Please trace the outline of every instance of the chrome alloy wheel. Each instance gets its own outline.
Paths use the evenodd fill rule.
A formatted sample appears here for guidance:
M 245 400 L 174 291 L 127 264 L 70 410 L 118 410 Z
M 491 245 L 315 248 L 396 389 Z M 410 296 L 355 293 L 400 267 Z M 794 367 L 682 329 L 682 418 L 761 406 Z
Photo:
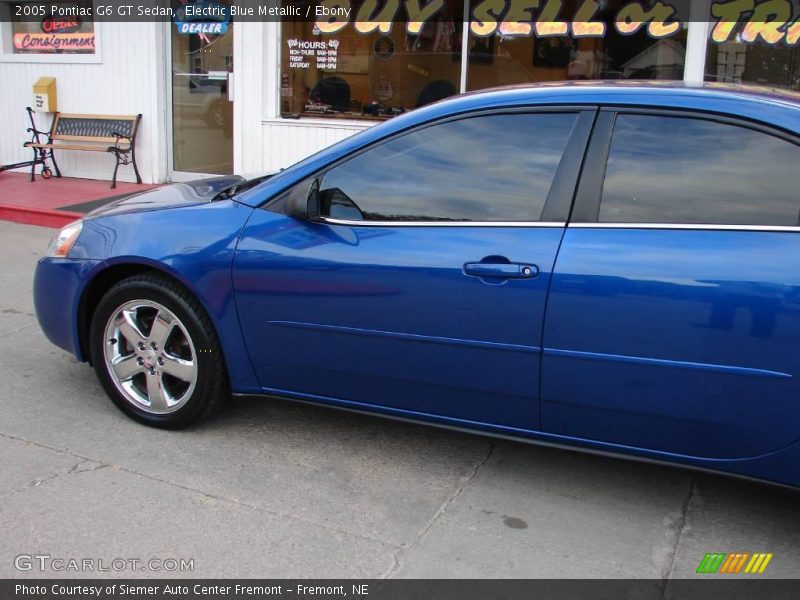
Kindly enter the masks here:
M 140 409 L 152 414 L 168 414 L 180 409 L 192 395 L 197 381 L 198 371 L 196 350 L 185 327 L 175 314 L 161 304 L 148 300 L 134 300 L 125 303 L 112 313 L 105 327 L 104 338 L 104 355 L 108 372 L 114 384 L 128 402 Z

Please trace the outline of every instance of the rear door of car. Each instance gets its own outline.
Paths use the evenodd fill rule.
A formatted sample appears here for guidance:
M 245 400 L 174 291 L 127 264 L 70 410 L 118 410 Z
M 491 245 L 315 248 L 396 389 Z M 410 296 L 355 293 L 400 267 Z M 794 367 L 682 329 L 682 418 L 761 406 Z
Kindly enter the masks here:
M 280 200 L 253 214 L 239 242 L 233 271 L 239 313 L 249 352 L 263 390 L 315 399 L 522 428 L 537 429 L 541 333 L 547 290 L 596 109 L 554 107 L 465 115 L 426 125 L 376 144 L 316 174 L 323 207 L 320 221 L 310 222 L 283 215 Z
M 754 123 L 712 115 L 669 111 L 601 109 L 576 197 L 573 216 L 564 237 L 553 276 L 543 340 L 542 428 L 548 432 L 661 451 L 713 458 L 751 457 L 778 449 L 800 438 L 800 195 L 797 184 L 800 150 L 795 136 Z

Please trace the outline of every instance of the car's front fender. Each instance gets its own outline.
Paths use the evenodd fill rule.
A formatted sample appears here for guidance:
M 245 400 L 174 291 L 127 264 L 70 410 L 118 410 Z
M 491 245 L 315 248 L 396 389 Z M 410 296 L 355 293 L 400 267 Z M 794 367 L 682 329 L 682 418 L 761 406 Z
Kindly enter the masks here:
M 33 296 L 36 315 L 42 330 L 47 338 L 56 345 L 73 354 L 81 361 L 87 360 L 82 351 L 80 343 L 78 312 L 79 302 L 87 284 L 105 266 L 102 260 L 94 260 L 46 257 L 39 260 L 34 274 Z
M 74 264 L 82 262 L 96 266 L 84 270 L 72 268 L 78 281 L 67 293 L 75 294 L 70 311 L 71 340 L 65 345 L 49 338 L 84 361 L 79 343 L 80 299 L 91 282 L 108 270 L 126 265 L 144 267 L 162 272 L 180 282 L 196 297 L 206 310 L 219 336 L 234 391 L 246 391 L 258 386 L 243 341 L 233 295 L 231 272 L 234 255 L 240 232 L 252 212 L 252 208 L 228 200 L 168 209 L 111 215 L 86 220 L 81 234 L 68 259 L 50 259 L 53 263 Z M 56 337 L 63 338 L 64 326 L 54 328 Z M 48 319 L 49 303 L 43 300 L 43 313 Z M 43 290 L 51 285 L 43 281 L 40 285 Z

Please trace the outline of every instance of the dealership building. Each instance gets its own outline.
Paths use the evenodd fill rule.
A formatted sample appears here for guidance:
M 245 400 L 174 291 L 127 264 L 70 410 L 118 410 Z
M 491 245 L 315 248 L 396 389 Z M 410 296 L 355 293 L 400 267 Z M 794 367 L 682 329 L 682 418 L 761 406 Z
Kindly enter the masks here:
M 738 22 L 720 20 L 721 10 L 731 2 L 691 1 L 680 19 L 653 12 L 655 3 L 623 0 L 540 2 L 540 8 L 516 17 L 508 12 L 511 0 L 357 1 L 306 0 L 290 3 L 309 18 L 288 17 L 267 19 L 209 16 L 199 20 L 186 14 L 186 1 L 174 1 L 172 19 L 110 20 L 96 13 L 99 3 L 91 0 L 53 0 L 46 5 L 64 7 L 63 16 L 30 14 L 36 2 L 0 0 L 0 109 L 4 135 L 0 137 L 0 165 L 28 159 L 31 150 L 23 149 L 28 123 L 25 108 L 38 101 L 37 126 L 47 130 L 52 116 L 34 86 L 43 78 L 51 78 L 54 107 L 60 112 L 102 115 L 142 115 L 136 146 L 137 160 L 144 182 L 181 181 L 204 174 L 253 173 L 282 168 L 335 142 L 396 115 L 450 95 L 503 85 L 570 80 L 682 80 L 691 85 L 706 81 L 757 84 L 793 89 L 800 86 L 799 28 L 790 26 L 798 14 L 783 15 L 783 3 L 761 2 Z M 109 180 L 115 159 L 105 153 L 62 151 L 56 156 L 64 176 Z M 133 170 L 122 166 L 118 179 L 134 181 Z M 352 10 L 334 17 L 322 10 L 344 6 Z M 196 2 L 211 11 L 219 2 Z

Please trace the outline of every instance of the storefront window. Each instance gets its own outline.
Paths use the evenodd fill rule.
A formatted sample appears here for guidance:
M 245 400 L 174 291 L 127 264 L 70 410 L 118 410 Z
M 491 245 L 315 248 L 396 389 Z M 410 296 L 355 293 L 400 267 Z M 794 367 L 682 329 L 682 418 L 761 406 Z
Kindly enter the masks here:
M 610 0 L 601 4 L 602 9 L 591 17 L 591 28 L 601 28 L 602 34 L 593 32 L 587 27 L 576 36 L 572 22 L 583 20 L 575 13 L 584 3 L 575 1 L 563 3 L 563 9 L 559 16 L 560 21 L 551 25 L 561 34 L 548 36 L 544 24 L 539 24 L 543 31 L 538 32 L 536 23 L 516 27 L 504 22 L 508 14 L 480 25 L 475 24 L 476 15 L 473 8 L 473 22 L 470 29 L 467 87 L 470 91 L 502 85 L 547 81 L 601 79 L 650 79 L 679 80 L 683 79 L 687 37 L 685 27 L 657 37 L 651 34 L 646 23 L 631 31 L 620 32 L 616 22 L 622 8 L 628 3 L 622 0 Z M 479 12 L 481 4 L 473 2 Z
M 314 16 L 336 7 L 349 6 L 347 15 L 317 18 L 317 23 L 284 21 L 282 25 L 281 54 L 281 112 L 282 116 L 389 117 L 458 93 L 461 89 L 463 19 L 466 1 L 470 17 L 466 66 L 467 91 L 520 83 L 588 79 L 683 79 L 686 56 L 687 23 L 659 2 L 629 2 L 625 0 L 542 2 L 537 8 L 509 0 L 451 0 L 420 2 L 309 0 L 300 10 Z
M 797 48 L 773 47 L 763 43 L 749 44 L 738 42 L 726 42 L 719 45 L 709 40 L 706 64 L 706 81 L 717 81 L 727 83 L 752 83 L 777 87 L 797 89 L 800 85 L 800 55 Z
M 751 4 L 749 8 L 738 3 L 713 2 L 711 6 L 711 20 L 705 66 L 705 80 L 727 83 L 745 83 L 795 89 L 800 88 L 800 73 L 797 20 L 800 13 L 800 4 L 795 0 L 791 2 L 775 2 L 762 0 Z
M 84 1 L 52 2 L 47 3 L 48 14 L 39 18 L 38 13 L 43 5 L 26 2 L 9 4 L 9 10 L 11 18 L 12 50 L 13 54 L 95 54 L 95 35 L 91 0 Z M 64 16 L 50 16 L 54 14 Z
M 460 81 L 460 53 L 456 52 L 456 21 L 461 19 L 463 5 L 460 0 L 445 2 L 443 8 L 416 32 L 413 25 L 409 28 L 406 10 L 401 9 L 387 19 L 378 14 L 374 16 L 374 21 L 387 21 L 382 32 L 379 23 L 359 23 L 358 28 L 352 22 L 360 17 L 352 17 L 348 23 L 316 23 L 284 21 L 282 25 L 280 103 L 282 116 L 323 116 L 337 118 L 386 118 L 458 93 Z M 351 15 L 357 15 L 365 2 L 353 1 Z M 310 0 L 311 15 L 319 5 L 331 4 Z
M 800 54 L 797 49 L 784 46 L 774 46 L 763 42 L 751 43 L 742 43 L 741 36 L 737 36 L 738 40 L 717 43 L 712 40 L 708 43 L 705 76 L 705 80 L 729 83 L 749 83 L 795 89 L 800 88 Z

